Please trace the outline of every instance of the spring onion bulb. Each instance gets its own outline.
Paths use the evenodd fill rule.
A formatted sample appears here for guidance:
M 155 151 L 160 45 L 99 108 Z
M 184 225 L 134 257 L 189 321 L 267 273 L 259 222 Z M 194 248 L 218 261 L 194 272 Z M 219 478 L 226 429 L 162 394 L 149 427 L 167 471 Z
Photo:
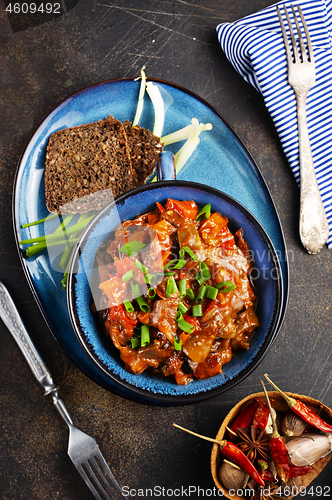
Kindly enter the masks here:
M 25 252 L 27 257 L 31 257 L 42 250 L 43 250 L 48 247 L 52 247 L 66 244 L 68 240 L 57 240 L 49 242 L 48 241 L 47 246 L 45 242 L 38 242 L 28 247 Z M 71 245 L 75 245 L 78 240 L 78 238 L 72 238 L 74 239 L 70 240 Z
M 194 125 L 192 124 L 185 127 L 167 135 L 161 138 L 161 144 L 162 142 L 165 146 L 171 144 L 189 139 L 190 137 L 194 132 Z M 203 131 L 208 131 L 212 129 L 212 124 L 210 123 L 205 124 L 201 123 L 199 125 L 199 134 Z
M 199 128 L 199 123 L 197 119 L 193 117 L 192 122 L 193 128 L 193 132 L 191 136 L 187 140 L 185 143 L 175 155 L 174 160 L 175 158 L 176 173 L 178 173 L 182 168 L 194 151 L 198 145 L 200 141 L 199 134 L 200 133 Z
M 146 90 L 152 102 L 154 108 L 155 114 L 155 119 L 153 131 L 153 134 L 158 137 L 161 137 L 164 123 L 164 114 L 165 116 L 164 107 L 164 102 L 160 93 L 160 91 L 157 85 L 151 82 L 146 82 Z
M 143 108 L 145 91 L 146 85 L 146 76 L 143 68 L 141 71 L 141 82 L 137 107 L 135 116 L 133 121 L 132 126 L 133 127 L 138 124 L 140 119 Z

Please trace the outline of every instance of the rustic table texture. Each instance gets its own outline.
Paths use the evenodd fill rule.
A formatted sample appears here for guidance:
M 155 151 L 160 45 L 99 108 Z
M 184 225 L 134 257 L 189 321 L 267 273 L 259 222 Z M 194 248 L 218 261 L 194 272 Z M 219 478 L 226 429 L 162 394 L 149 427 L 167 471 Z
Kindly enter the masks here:
M 299 190 L 288 165 L 273 124 L 261 96 L 237 74 L 222 52 L 216 34 L 216 26 L 221 22 L 230 22 L 270 5 L 270 0 L 186 0 L 94 0 L 61 0 L 58 14 L 14 12 L 14 2 L 3 0 L 0 4 L 0 211 L 0 279 L 8 288 L 35 343 L 51 371 L 76 425 L 95 438 L 120 485 L 130 490 L 129 498 L 149 498 L 149 489 L 159 488 L 151 498 L 181 493 L 180 497 L 200 498 L 204 495 L 216 495 L 210 469 L 211 444 L 189 436 L 171 427 L 174 422 L 211 437 L 215 436 L 225 415 L 242 398 L 261 389 L 259 382 L 265 371 L 284 389 L 317 399 L 332 407 L 331 379 L 332 251 L 325 248 L 316 256 L 308 255 L 302 248 L 298 234 Z M 92 84 L 112 79 L 138 76 L 143 65 L 149 77 L 161 79 L 183 86 L 209 102 L 228 122 L 251 153 L 266 181 L 279 214 L 286 241 L 290 274 L 289 302 L 284 322 L 274 343 L 258 367 L 242 382 L 222 395 L 192 405 L 163 407 L 136 403 L 113 394 L 102 388 L 82 373 L 59 345 L 48 328 L 33 297 L 21 266 L 12 228 L 12 196 L 15 173 L 22 152 L 33 132 L 47 114 L 67 96 Z M 67 455 L 67 429 L 56 410 L 35 381 L 22 355 L 4 324 L 0 322 L 1 369 L 0 496 L 1 500 L 90 500 L 93 496 L 82 481 Z M 331 465 L 312 483 L 315 489 L 301 498 L 321 497 L 319 486 L 330 497 Z

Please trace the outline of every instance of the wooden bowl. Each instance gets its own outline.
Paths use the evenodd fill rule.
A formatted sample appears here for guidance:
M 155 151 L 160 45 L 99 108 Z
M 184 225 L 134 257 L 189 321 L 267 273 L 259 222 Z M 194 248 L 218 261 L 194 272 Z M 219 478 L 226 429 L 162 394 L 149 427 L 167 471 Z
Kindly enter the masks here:
M 332 453 L 329 453 L 326 457 L 322 458 L 312 465 L 314 470 L 302 476 L 290 479 L 286 484 L 290 487 L 290 491 L 295 494 L 287 497 L 287 500 L 300 493 L 300 488 L 304 489 L 316 478 L 325 467 L 331 458 Z M 255 397 L 262 401 L 266 399 L 264 393 L 260 392 L 251 395 L 240 401 L 237 405 L 233 407 L 224 420 L 216 436 L 216 440 L 220 441 L 228 437 L 228 432 L 226 428 L 231 426 L 234 420 Z M 231 490 L 231 492 L 222 485 L 219 479 L 218 472 L 224 458 L 217 444 L 214 443 L 211 454 L 211 471 L 214 482 L 216 486 L 225 496 L 231 500 L 243 500 L 244 496 L 238 496 L 234 490 Z M 332 410 L 315 399 L 302 395 L 295 394 L 288 392 L 286 394 L 303 402 L 323 418 L 329 422 L 332 418 Z M 277 412 L 286 412 L 290 410 L 285 401 L 278 392 L 271 391 L 267 393 L 274 401 L 274 407 Z M 275 497 L 280 499 L 280 494 Z

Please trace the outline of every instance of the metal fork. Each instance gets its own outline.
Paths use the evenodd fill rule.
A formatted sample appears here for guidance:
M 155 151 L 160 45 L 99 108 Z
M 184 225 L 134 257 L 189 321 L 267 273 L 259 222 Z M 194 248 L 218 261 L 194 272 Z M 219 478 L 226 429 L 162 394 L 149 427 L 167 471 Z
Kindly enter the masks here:
M 51 395 L 53 402 L 63 419 L 67 424 L 69 428 L 69 433 L 68 454 L 77 469 L 96 499 L 110 500 L 112 497 L 116 500 L 122 500 L 126 498 L 122 493 L 121 489 L 114 477 L 101 453 L 97 444 L 93 438 L 78 429 L 74 425 L 63 401 L 58 394 L 58 389 L 54 384 L 50 373 L 35 347 L 21 319 L 14 303 L 5 286 L 0 281 L 0 316 L 17 343 L 37 380 L 45 390 L 45 395 Z
M 300 173 L 300 218 L 299 223 L 300 237 L 303 245 L 309 253 L 314 254 L 318 253 L 326 242 L 329 232 L 328 223 L 318 187 L 310 145 L 306 114 L 306 102 L 307 96 L 316 79 L 314 56 L 309 33 L 300 5 L 297 5 L 297 10 L 301 19 L 307 42 L 307 51 L 305 46 L 300 27 L 293 5 L 291 5 L 292 14 L 294 19 L 300 47 L 300 55 L 287 7 L 283 6 L 291 38 L 292 52 L 290 48 L 285 27 L 279 7 L 276 7 L 282 32 L 286 52 L 288 68 L 288 82 L 292 87 L 295 93 L 297 105 L 297 110 L 299 145 Z

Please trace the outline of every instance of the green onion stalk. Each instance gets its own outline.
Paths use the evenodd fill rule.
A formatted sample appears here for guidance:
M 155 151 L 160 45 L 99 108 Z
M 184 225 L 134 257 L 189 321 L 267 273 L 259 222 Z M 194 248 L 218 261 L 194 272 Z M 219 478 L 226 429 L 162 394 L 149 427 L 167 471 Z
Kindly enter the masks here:
M 81 214 L 77 222 L 69 226 L 76 214 L 70 214 L 60 223 L 53 233 L 23 240 L 18 243 L 21 245 L 29 245 L 25 252 L 28 258 L 33 256 L 49 247 L 65 245 L 59 264 L 60 268 L 64 269 L 64 276 L 61 282 L 64 289 L 66 288 L 68 267 L 73 248 L 79 238 L 80 234 L 86 226 L 92 219 L 95 215 L 97 211 L 91 211 Z M 23 228 L 37 225 L 54 218 L 59 217 L 58 214 L 52 214 L 47 217 L 39 220 L 28 223 L 22 225 Z
M 176 172 L 177 173 L 179 172 L 190 157 L 198 145 L 200 141 L 199 135 L 200 133 L 200 128 L 198 120 L 195 118 L 192 119 L 193 130 L 193 134 L 189 137 L 185 143 L 175 155 L 174 160 L 175 160 Z
M 132 125 L 132 127 L 138 125 L 142 112 L 143 108 L 145 91 L 146 87 L 146 76 L 143 68 L 141 71 L 141 82 L 137 107 L 135 116 Z
M 161 142 L 166 146 L 174 143 L 183 141 L 189 139 L 193 134 L 195 130 L 193 122 L 192 124 L 185 127 L 167 135 L 161 138 Z M 208 131 L 212 129 L 212 124 L 210 123 L 205 124 L 201 123 L 199 123 L 199 134 L 203 131 Z
M 164 124 L 164 117 L 165 113 L 164 108 L 164 102 L 160 93 L 160 91 L 157 85 L 151 82 L 146 82 L 146 90 L 152 102 L 154 108 L 155 114 L 155 120 L 153 130 L 153 134 L 158 137 L 161 137 Z

